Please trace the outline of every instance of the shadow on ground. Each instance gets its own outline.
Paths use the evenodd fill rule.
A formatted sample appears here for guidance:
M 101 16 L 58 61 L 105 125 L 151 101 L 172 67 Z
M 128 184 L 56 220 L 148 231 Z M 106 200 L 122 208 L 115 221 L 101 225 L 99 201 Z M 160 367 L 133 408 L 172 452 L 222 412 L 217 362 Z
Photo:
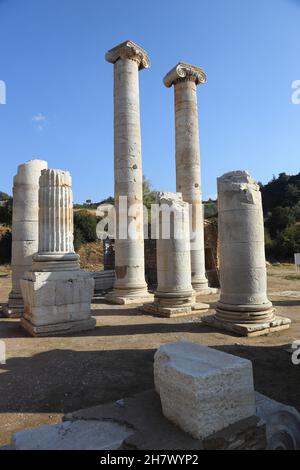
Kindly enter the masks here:
M 119 399 L 153 387 L 153 363 L 154 349 L 134 349 L 79 351 L 68 349 L 57 349 L 51 351 L 39 353 L 31 357 L 17 357 L 8 360 L 6 365 L 0 366 L 0 413 L 39 413 L 44 412 L 63 413 Z M 278 400 L 296 407 L 300 412 L 300 396 L 299 392 L 300 374 L 300 366 L 294 366 L 291 361 L 291 356 L 287 351 L 289 345 L 277 347 L 262 347 L 238 345 L 223 345 L 215 348 L 220 350 L 252 360 L 256 390 Z

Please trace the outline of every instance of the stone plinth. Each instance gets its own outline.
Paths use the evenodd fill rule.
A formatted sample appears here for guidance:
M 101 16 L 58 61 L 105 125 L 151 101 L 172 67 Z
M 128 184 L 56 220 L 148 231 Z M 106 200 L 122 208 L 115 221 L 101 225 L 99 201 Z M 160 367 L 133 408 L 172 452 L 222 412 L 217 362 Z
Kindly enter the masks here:
M 148 293 L 144 270 L 143 198 L 143 180 L 141 150 L 140 114 L 139 91 L 139 70 L 149 67 L 150 63 L 147 53 L 139 46 L 130 41 L 126 41 L 107 52 L 106 60 L 114 65 L 114 166 L 115 188 L 116 228 L 115 253 L 115 268 L 116 278 L 113 293 L 106 297 L 110 303 L 139 303 L 151 299 Z
M 227 173 L 218 179 L 218 201 L 220 264 L 220 275 L 221 293 L 215 316 L 203 317 L 203 321 L 219 328 L 228 330 L 242 335 L 251 336 L 263 334 L 288 328 L 290 324 L 290 319 L 274 316 L 274 309 L 267 297 L 267 285 L 266 264 L 264 246 L 264 231 L 261 195 L 258 185 L 247 172 L 241 171 Z
M 31 269 L 32 263 L 32 255 L 38 251 L 38 202 L 39 180 L 42 170 L 47 168 L 47 162 L 42 160 L 31 160 L 19 166 L 13 185 L 13 208 L 12 231 L 12 290 L 10 293 L 7 307 L 3 310 L 5 315 L 9 317 L 20 317 L 24 311 L 24 307 L 20 285 L 20 281 L 23 277 L 25 272 Z
M 115 270 L 107 270 L 109 269 L 93 273 L 93 275 L 95 282 L 95 286 L 94 293 L 96 294 L 100 294 L 104 292 L 106 292 L 112 289 L 115 281 Z
M 182 201 L 182 195 L 179 193 L 163 193 L 157 193 L 157 203 L 159 206 L 159 211 L 156 223 L 158 228 L 157 251 L 157 290 L 155 291 L 154 302 L 143 306 L 143 312 L 169 317 L 174 316 L 190 315 L 198 310 L 207 310 L 209 306 L 205 304 L 196 304 L 194 300 L 194 291 L 191 284 L 190 255 L 189 207 L 187 203 Z
M 250 361 L 199 345 L 183 341 L 176 343 L 161 346 L 156 353 L 154 359 L 154 377 L 156 389 L 160 396 L 164 416 L 196 439 L 203 439 L 212 434 L 221 430 L 234 423 L 255 415 L 255 400 L 252 371 L 252 365 Z
M 48 336 L 91 329 L 95 326 L 95 320 L 90 316 L 91 308 L 91 301 L 94 289 L 94 280 L 91 274 L 81 270 L 79 266 L 79 256 L 75 253 L 73 245 L 73 202 L 71 177 L 69 173 L 61 170 L 43 170 L 40 178 L 39 199 L 39 252 L 33 256 L 34 262 L 31 270 L 25 273 L 24 278 L 21 282 L 21 287 L 24 300 L 24 316 L 21 321 L 21 325 L 33 336 Z
M 206 76 L 202 69 L 186 63 L 179 63 L 165 76 L 164 83 L 166 87 L 170 87 L 174 85 L 175 109 L 176 160 L 176 190 L 182 194 L 183 200 L 190 204 L 191 268 L 192 285 L 195 291 L 205 294 L 209 293 L 208 282 L 206 277 L 205 268 L 204 223 L 203 217 L 201 180 L 200 165 L 200 152 L 197 95 L 197 85 L 206 83 Z

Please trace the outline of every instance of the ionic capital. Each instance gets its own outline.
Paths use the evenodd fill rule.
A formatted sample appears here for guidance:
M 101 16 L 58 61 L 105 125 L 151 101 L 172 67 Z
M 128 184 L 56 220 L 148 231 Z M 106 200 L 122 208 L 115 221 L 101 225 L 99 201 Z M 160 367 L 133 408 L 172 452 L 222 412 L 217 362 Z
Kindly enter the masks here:
M 150 61 L 147 52 L 139 46 L 133 42 L 129 40 L 124 42 L 111 49 L 106 53 L 105 58 L 107 61 L 114 64 L 117 60 L 122 59 L 129 59 L 133 60 L 137 62 L 139 66 L 139 70 L 150 67 Z
M 183 81 L 193 81 L 197 85 L 206 83 L 207 79 L 205 73 L 201 68 L 194 66 L 190 64 L 182 63 L 178 63 L 174 68 L 170 70 L 164 78 L 163 81 L 166 87 L 170 87 L 178 82 Z

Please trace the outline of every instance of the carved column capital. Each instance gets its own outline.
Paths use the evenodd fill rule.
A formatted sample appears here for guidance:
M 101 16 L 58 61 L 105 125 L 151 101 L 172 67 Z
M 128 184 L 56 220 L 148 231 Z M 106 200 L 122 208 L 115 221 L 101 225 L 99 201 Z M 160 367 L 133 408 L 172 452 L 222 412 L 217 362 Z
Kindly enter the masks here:
M 169 71 L 163 80 L 165 86 L 169 88 L 170 87 L 178 82 L 183 81 L 193 81 L 197 85 L 206 83 L 207 80 L 206 75 L 202 69 L 193 65 L 184 63 L 178 63 L 174 68 Z
M 139 70 L 150 67 L 150 61 L 147 52 L 139 46 L 133 42 L 129 40 L 124 42 L 111 49 L 106 53 L 105 58 L 107 61 L 114 64 L 117 60 L 122 59 L 129 59 L 133 60 L 137 62 L 139 66 Z

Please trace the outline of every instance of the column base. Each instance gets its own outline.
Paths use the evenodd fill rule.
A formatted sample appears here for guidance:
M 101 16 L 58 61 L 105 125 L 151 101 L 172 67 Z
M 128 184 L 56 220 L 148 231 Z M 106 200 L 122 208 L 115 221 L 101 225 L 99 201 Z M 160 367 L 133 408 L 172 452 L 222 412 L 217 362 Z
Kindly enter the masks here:
M 156 303 L 151 303 L 149 304 L 144 304 L 141 309 L 143 313 L 150 314 L 156 316 L 168 318 L 188 316 L 199 314 L 205 312 L 209 309 L 209 304 L 200 303 L 196 303 L 184 306 L 164 307 Z
M 195 291 L 195 295 L 194 293 L 195 298 L 202 297 L 200 296 L 210 295 L 219 294 L 220 290 L 221 289 L 216 288 L 208 287 L 207 288 L 200 291 Z
M 124 295 L 121 295 L 113 291 L 113 292 L 106 294 L 105 299 L 108 303 L 119 305 L 141 304 L 149 302 L 153 302 L 154 297 L 153 294 L 148 293 L 136 295 L 136 296 L 128 294 L 128 296 Z
M 19 318 L 23 315 L 24 309 L 24 305 L 22 296 L 11 293 L 8 300 L 8 304 L 3 306 L 2 309 L 3 316 L 9 318 Z
M 203 323 L 216 328 L 217 329 L 223 330 L 238 334 L 238 335 L 250 337 L 266 335 L 275 332 L 287 329 L 290 327 L 291 321 L 289 318 L 277 316 L 273 315 L 271 319 L 259 322 L 239 322 L 237 319 L 237 322 L 229 321 L 220 318 L 216 315 L 211 315 L 202 317 L 201 319 Z
M 94 329 L 97 321 L 93 318 L 89 318 L 84 320 L 73 321 L 61 323 L 45 325 L 37 326 L 33 324 L 25 318 L 21 318 L 21 325 L 31 336 L 38 337 L 44 337 L 62 335 L 74 333 Z
M 207 279 L 203 280 L 193 280 L 192 278 L 192 286 L 195 291 L 201 293 L 207 291 L 205 290 L 209 290 L 208 281 Z

